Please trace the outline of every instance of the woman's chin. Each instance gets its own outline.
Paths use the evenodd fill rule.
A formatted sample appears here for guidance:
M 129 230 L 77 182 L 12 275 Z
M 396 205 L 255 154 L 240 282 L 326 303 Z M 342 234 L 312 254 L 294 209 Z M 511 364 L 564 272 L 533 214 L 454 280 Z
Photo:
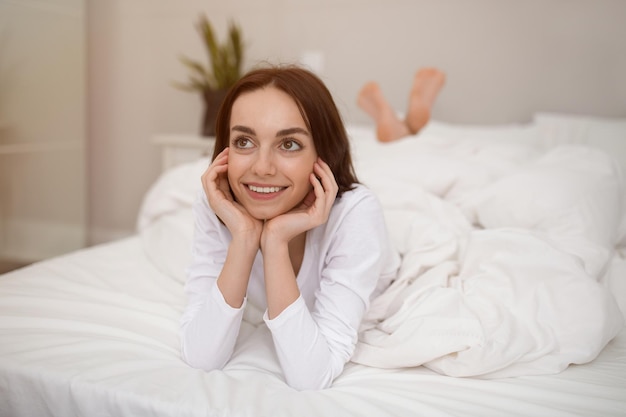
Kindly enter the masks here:
M 264 221 L 269 220 L 283 213 L 276 210 L 269 210 L 267 209 L 263 210 L 256 208 L 253 209 L 248 209 L 248 213 L 254 218 L 258 220 Z

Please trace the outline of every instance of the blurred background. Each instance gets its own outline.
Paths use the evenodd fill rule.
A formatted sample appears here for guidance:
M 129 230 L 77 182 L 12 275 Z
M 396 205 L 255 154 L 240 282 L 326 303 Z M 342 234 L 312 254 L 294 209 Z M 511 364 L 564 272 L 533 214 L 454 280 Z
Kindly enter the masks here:
M 362 84 L 376 79 L 394 106 L 403 111 L 414 72 L 421 66 L 436 66 L 447 72 L 447 82 L 437 102 L 433 118 L 450 123 L 475 124 L 529 123 L 534 112 L 547 111 L 607 117 L 626 117 L 626 0 L 245 0 L 0 0 L 0 262 L 18 265 L 131 235 L 143 196 L 162 171 L 161 150 L 153 141 L 157 134 L 199 134 L 203 108 L 201 96 L 174 88 L 172 82 L 185 81 L 189 73 L 178 58 L 182 55 L 204 62 L 207 53 L 194 25 L 204 12 L 222 39 L 231 20 L 239 24 L 246 44 L 244 70 L 262 63 L 302 63 L 316 72 L 327 83 L 347 123 L 369 123 L 367 116 L 356 107 L 355 98 Z

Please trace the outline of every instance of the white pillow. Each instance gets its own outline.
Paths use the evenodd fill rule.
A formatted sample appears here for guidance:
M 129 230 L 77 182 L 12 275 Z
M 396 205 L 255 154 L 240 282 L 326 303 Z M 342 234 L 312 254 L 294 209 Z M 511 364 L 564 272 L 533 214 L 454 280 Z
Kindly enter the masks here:
M 618 165 L 622 176 L 626 175 L 626 118 L 608 118 L 544 112 L 534 114 L 534 123 L 539 133 L 548 144 L 555 145 L 566 143 L 573 143 L 589 145 L 605 150 Z M 618 246 L 626 247 L 626 210 L 624 210 L 619 228 Z M 626 207 L 626 189 L 623 189 L 623 207 Z M 621 182 L 626 185 L 626 180 Z
M 201 180 L 201 176 L 208 166 L 210 162 L 208 158 L 202 158 L 196 161 L 181 164 L 162 173 L 158 179 L 154 182 L 144 197 L 138 214 L 137 223 L 137 229 L 141 231 L 154 222 L 163 216 L 191 206 L 197 195 L 198 191 L 202 190 Z
M 608 152 L 620 164 L 622 172 L 626 172 L 626 118 L 606 118 L 570 115 L 554 113 L 535 113 L 533 121 L 539 132 L 547 142 L 553 145 L 568 143 L 573 144 L 584 144 L 600 148 Z
M 360 180 L 376 192 L 387 191 L 385 195 L 393 195 L 392 191 L 403 193 L 410 193 L 416 189 L 424 189 L 446 200 L 458 200 L 475 189 L 480 188 L 515 169 L 537 154 L 539 137 L 532 126 L 524 125 L 465 126 L 432 121 L 418 134 L 405 137 L 393 142 L 383 143 L 376 140 L 374 129 L 369 127 L 350 125 L 347 130 L 351 139 L 355 169 Z M 383 205 L 397 207 L 393 202 L 383 199 Z
M 618 226 L 623 213 L 621 178 L 605 152 L 590 147 L 574 145 L 565 145 L 556 147 L 538 159 L 512 174 L 479 191 L 468 204 L 467 210 L 473 211 L 480 224 L 487 229 L 511 227 L 537 231 L 558 242 L 561 247 L 580 256 L 585 263 L 589 274 L 596 275 L 602 269 L 608 255 L 618 240 Z

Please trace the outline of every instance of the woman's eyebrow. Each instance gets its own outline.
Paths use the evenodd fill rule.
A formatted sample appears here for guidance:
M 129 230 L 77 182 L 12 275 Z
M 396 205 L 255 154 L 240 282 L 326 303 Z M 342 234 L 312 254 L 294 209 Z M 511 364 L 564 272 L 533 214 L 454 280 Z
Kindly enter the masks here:
M 240 125 L 236 125 L 231 128 L 232 131 L 238 131 L 244 133 L 250 134 L 251 135 L 255 135 L 256 133 L 253 129 L 245 126 Z
M 310 133 L 305 129 L 298 127 L 291 127 L 293 128 L 288 128 L 280 130 L 276 133 L 276 137 L 281 137 L 296 134 L 302 134 L 310 137 Z M 249 127 L 241 125 L 236 125 L 231 128 L 231 131 L 236 131 L 252 135 L 256 135 L 255 130 Z
M 278 131 L 276 135 L 278 137 L 280 137 L 295 134 L 299 134 L 297 133 L 303 134 L 310 137 L 310 133 L 306 130 L 299 127 L 292 127 L 294 128 L 289 128 Z

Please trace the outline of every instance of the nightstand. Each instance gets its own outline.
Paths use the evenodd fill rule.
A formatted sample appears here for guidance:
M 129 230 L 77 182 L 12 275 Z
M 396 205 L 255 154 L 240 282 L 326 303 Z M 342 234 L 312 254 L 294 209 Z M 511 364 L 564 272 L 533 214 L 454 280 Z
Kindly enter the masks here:
M 196 135 L 186 134 L 158 134 L 153 137 L 152 142 L 156 145 L 160 146 L 162 150 L 162 170 L 164 171 L 182 163 L 191 162 L 203 157 L 211 157 L 212 155 L 215 141 L 215 137 L 203 137 Z

